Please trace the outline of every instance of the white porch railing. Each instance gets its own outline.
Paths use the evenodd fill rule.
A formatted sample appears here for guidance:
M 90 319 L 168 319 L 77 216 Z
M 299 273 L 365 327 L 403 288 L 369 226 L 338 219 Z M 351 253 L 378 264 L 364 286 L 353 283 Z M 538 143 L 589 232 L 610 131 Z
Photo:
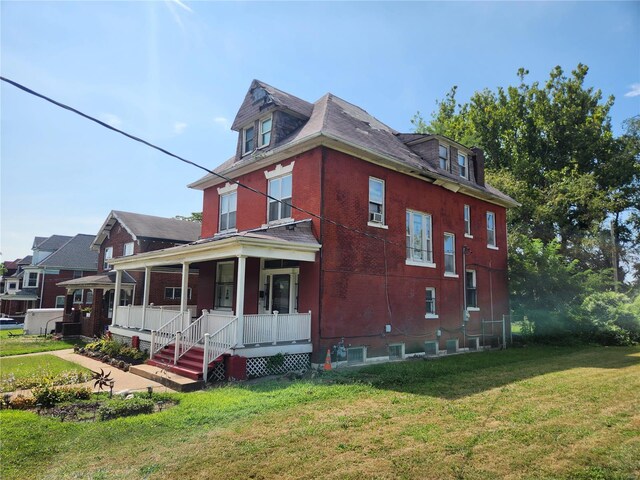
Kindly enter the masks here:
M 182 327 L 185 312 L 180 312 L 173 317 L 170 321 L 163 325 L 157 330 L 151 330 L 151 337 L 150 358 L 153 358 L 154 355 L 163 348 L 173 342 Z
M 204 346 L 203 369 L 203 379 L 207 382 L 208 374 L 208 365 L 217 358 L 226 353 L 229 352 L 236 343 L 237 319 L 236 317 L 232 317 L 229 323 L 228 323 L 214 333 L 210 334 L 208 333 L 204 335 Z
M 278 314 L 278 311 L 271 314 L 244 315 L 244 319 L 243 340 L 244 344 L 252 344 L 271 343 L 275 345 L 278 342 L 285 342 L 308 341 L 311 339 L 311 313 Z
M 164 307 L 148 306 L 144 308 L 138 305 L 130 305 L 128 306 L 121 306 L 117 307 L 113 325 L 128 328 L 134 328 L 142 330 L 158 330 L 164 325 L 176 316 L 176 309 L 179 313 L 179 307 L 174 308 L 174 306 Z M 189 325 L 192 314 L 189 310 L 181 313 L 181 329 L 185 328 Z

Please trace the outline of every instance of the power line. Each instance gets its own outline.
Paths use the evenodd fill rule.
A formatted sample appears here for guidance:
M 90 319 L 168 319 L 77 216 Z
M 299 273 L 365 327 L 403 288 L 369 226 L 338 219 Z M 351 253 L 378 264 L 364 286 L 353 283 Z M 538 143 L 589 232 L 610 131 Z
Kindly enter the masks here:
M 0 75 L 0 80 L 10 84 L 19 89 L 27 93 L 42 99 L 61 108 L 76 114 L 99 125 L 122 135 L 130 139 L 143 144 L 173 158 L 202 170 L 214 176 L 252 192 L 265 197 L 270 200 L 278 202 L 319 220 L 356 233 L 390 244 L 404 247 L 404 245 L 346 225 L 314 213 L 288 202 L 275 198 L 264 192 L 258 190 L 226 176 L 211 170 L 197 163 L 182 157 L 152 143 L 148 141 L 117 128 L 79 110 L 35 91 L 17 82 Z

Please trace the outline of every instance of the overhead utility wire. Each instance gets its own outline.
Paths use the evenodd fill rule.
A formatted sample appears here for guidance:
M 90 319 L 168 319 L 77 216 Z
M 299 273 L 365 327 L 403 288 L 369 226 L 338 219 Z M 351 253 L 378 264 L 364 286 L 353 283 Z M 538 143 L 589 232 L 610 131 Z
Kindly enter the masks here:
M 182 157 L 152 143 L 108 124 L 75 108 L 55 100 L 43 94 L 37 92 L 17 82 L 0 75 L 0 80 L 10 84 L 23 91 L 78 115 L 126 137 L 161 152 L 182 162 L 193 166 L 221 179 L 257 194 L 290 207 L 312 217 L 345 229 L 380 241 L 405 248 L 407 246 L 398 242 L 394 242 L 370 233 L 343 224 L 314 213 L 285 201 L 273 197 L 266 193 L 223 175 Z M 411 249 L 417 251 L 427 252 L 427 250 L 421 249 Z

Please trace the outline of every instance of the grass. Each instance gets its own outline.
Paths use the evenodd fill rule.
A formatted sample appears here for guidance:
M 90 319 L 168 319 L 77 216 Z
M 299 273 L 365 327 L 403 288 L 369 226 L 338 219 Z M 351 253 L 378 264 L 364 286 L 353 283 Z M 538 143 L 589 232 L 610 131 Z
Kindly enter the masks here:
M 72 348 L 78 344 L 83 344 L 83 342 L 76 340 L 55 340 L 50 337 L 46 337 L 34 335 L 22 335 L 23 330 L 6 330 L 0 331 L 0 357 L 15 355 L 20 355 L 30 353 L 45 352 Z M 20 336 L 14 337 L 9 336 L 10 332 Z
M 316 381 L 275 381 L 253 386 L 234 386 L 171 396 L 180 402 L 176 407 L 155 414 L 87 424 L 61 422 L 26 412 L 3 411 L 0 415 L 3 445 L 0 451 L 1 478 L 6 479 L 30 478 L 83 479 L 239 478 L 440 479 L 458 478 L 477 479 L 617 479 L 635 478 L 640 472 L 640 348 L 553 348 L 537 347 L 450 357 L 434 361 L 410 361 L 331 373 Z
M 91 375 L 89 370 L 74 363 L 48 354 L 33 356 L 22 356 L 7 358 L 0 358 L 0 392 L 4 392 L 30 388 L 41 382 L 45 378 L 49 378 L 56 384 L 66 384 L 71 383 L 75 380 L 85 381 Z

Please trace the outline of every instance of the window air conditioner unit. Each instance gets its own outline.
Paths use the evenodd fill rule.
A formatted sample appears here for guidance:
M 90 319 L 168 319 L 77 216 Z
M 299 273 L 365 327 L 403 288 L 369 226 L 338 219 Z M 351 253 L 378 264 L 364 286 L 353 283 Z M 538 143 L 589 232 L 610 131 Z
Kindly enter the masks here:
M 370 215 L 370 221 L 376 223 L 382 223 L 382 213 L 375 212 L 371 212 Z

